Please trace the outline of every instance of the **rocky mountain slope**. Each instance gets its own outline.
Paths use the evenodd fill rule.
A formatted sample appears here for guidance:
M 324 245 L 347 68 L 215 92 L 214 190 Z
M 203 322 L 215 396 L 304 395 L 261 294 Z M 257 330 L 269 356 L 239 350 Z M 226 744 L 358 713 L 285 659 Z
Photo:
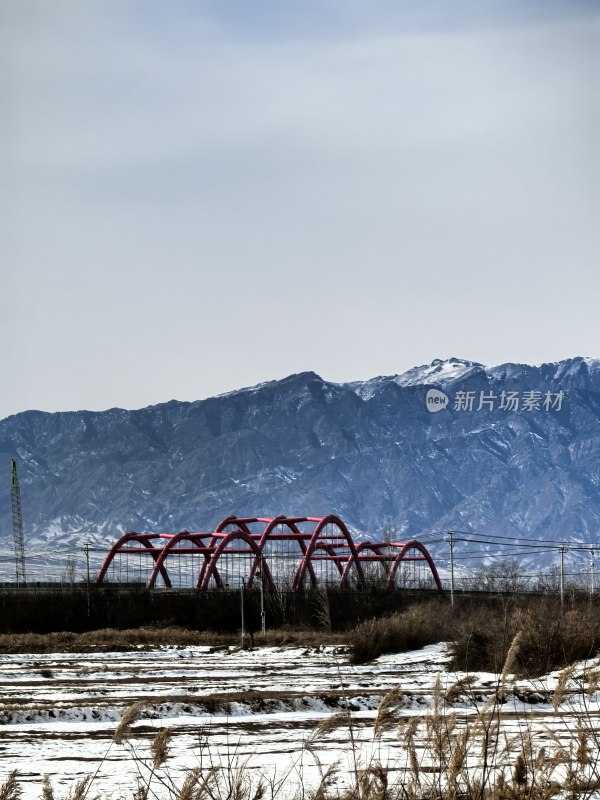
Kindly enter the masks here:
M 457 359 L 434 362 L 399 375 L 346 384 L 332 384 L 309 372 L 196 402 L 171 402 L 135 411 L 118 409 L 61 413 L 24 412 L 0 421 L 0 538 L 3 551 L 11 547 L 9 459 L 16 456 L 21 477 L 26 538 L 75 544 L 86 531 L 107 542 L 126 529 L 149 530 L 208 529 L 226 515 L 322 514 L 336 512 L 358 531 L 375 537 L 391 525 L 403 536 L 450 529 L 483 531 L 508 536 L 593 541 L 600 538 L 600 361 L 578 358 L 537 367 L 510 363 L 492 368 Z

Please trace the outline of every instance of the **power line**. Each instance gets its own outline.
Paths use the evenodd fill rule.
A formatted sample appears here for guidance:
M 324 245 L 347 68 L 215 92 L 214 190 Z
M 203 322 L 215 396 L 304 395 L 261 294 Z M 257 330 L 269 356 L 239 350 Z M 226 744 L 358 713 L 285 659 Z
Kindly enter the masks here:
M 563 542 L 555 540 L 530 538 L 532 537 L 507 536 L 496 534 L 491 534 L 475 531 L 468 531 L 455 530 L 451 531 L 454 535 L 468 536 L 471 539 L 479 541 L 481 540 L 492 541 L 509 541 L 518 543 L 523 542 L 525 543 L 530 542 L 537 545 L 542 544 L 551 545 L 556 547 L 561 545 Z M 575 542 L 571 543 L 563 543 L 568 547 L 587 546 L 593 546 L 594 542 L 587 543 L 583 542 Z

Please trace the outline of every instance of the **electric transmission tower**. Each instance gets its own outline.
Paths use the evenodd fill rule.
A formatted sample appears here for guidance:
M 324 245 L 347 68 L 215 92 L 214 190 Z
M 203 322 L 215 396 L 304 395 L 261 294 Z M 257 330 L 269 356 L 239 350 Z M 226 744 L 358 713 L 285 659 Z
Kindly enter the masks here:
M 15 553 L 16 569 L 16 577 L 17 585 L 25 585 L 26 580 L 25 569 L 25 560 L 23 530 L 20 489 L 20 485 L 17 470 L 16 461 L 12 458 L 10 479 L 11 485 L 11 498 L 13 525 L 13 532 Z

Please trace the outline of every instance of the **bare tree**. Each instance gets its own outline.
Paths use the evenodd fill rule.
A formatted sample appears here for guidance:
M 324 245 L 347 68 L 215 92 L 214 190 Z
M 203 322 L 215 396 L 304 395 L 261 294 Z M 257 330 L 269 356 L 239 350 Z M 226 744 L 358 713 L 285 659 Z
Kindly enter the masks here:
M 77 566 L 77 557 L 72 555 L 67 557 L 65 568 L 62 577 L 62 581 L 63 583 L 71 585 L 75 583 Z
M 468 591 L 484 591 L 496 593 L 516 593 L 531 590 L 530 580 L 525 572 L 519 565 L 516 560 L 506 560 L 482 567 L 470 576 L 462 579 L 463 587 Z

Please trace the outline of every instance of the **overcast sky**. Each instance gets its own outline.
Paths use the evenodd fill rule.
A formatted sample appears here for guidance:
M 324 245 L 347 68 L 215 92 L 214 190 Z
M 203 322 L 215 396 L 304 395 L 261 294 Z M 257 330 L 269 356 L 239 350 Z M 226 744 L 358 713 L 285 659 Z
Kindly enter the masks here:
M 575 355 L 600 356 L 600 2 L 537 0 L 327 0 L 296 2 L 281 0 L 160 0 L 0 0 L 0 322 L 2 377 L 0 417 L 30 408 L 49 410 L 144 406 L 174 398 L 192 400 L 311 368 L 329 380 L 342 381 L 401 372 L 414 365 L 455 355 L 488 363 L 553 361 Z

